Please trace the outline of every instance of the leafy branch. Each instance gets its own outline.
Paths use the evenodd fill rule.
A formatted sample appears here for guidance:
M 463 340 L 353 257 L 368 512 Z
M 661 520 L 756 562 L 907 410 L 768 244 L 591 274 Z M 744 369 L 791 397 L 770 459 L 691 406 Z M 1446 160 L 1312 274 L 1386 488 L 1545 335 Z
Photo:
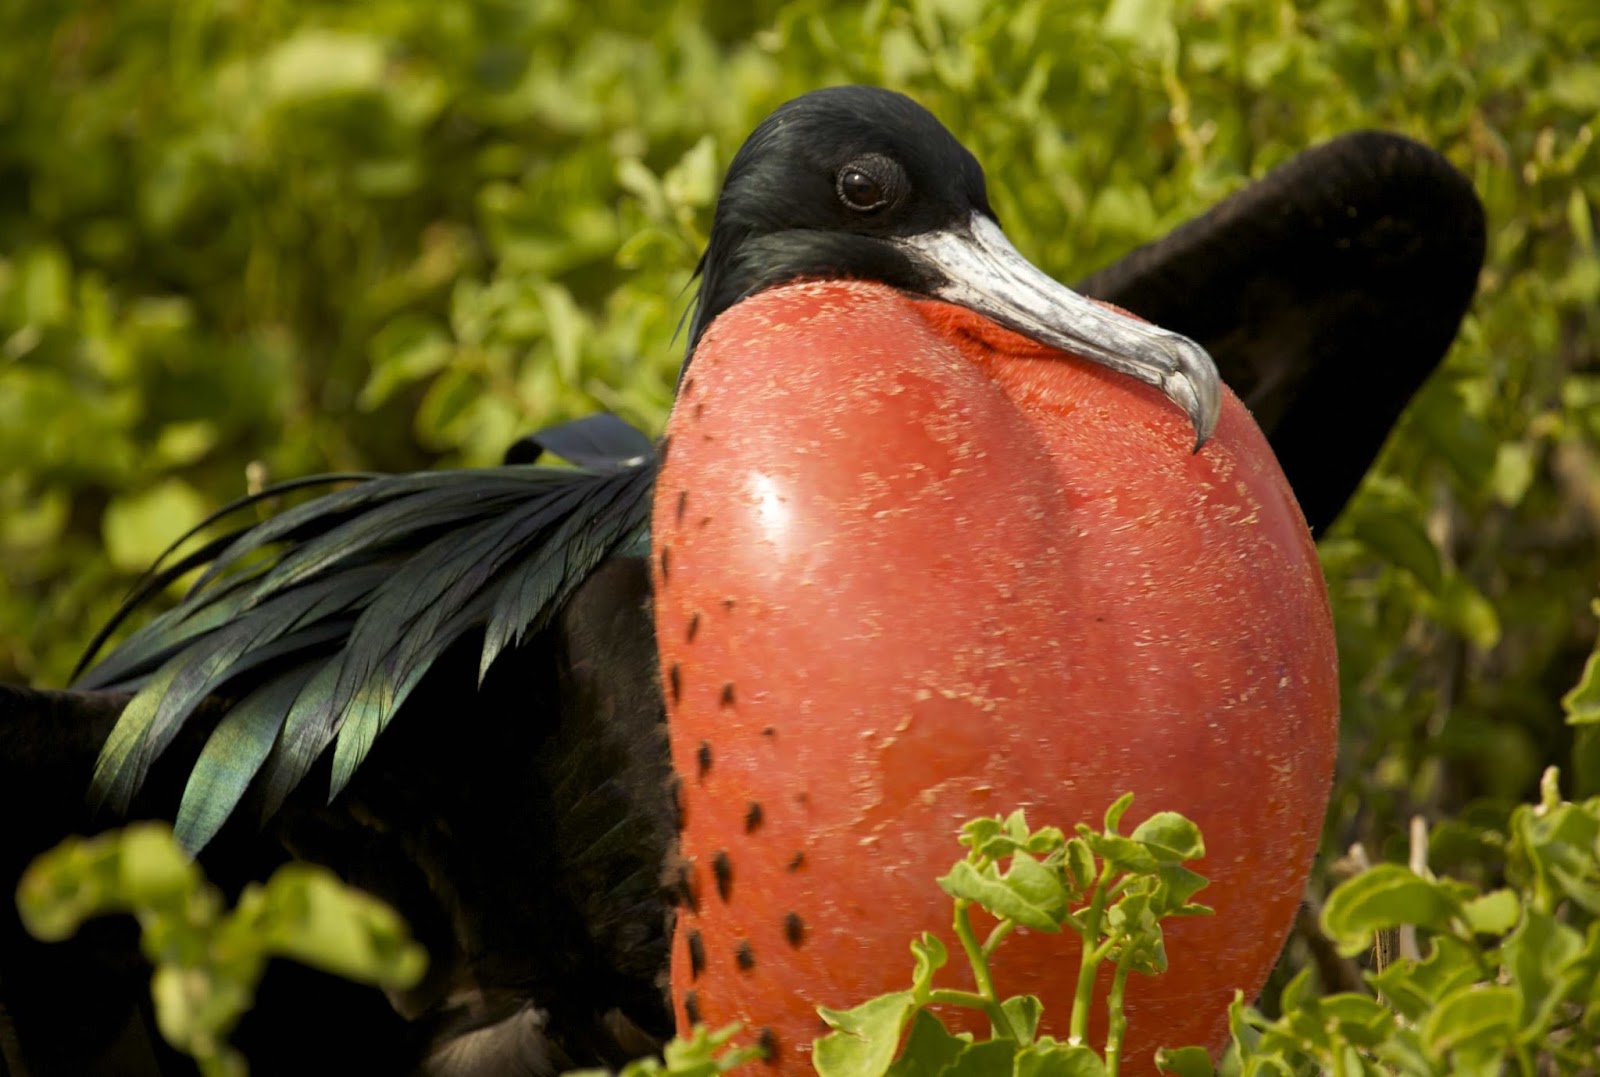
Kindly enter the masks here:
M 1554 767 L 1544 774 L 1539 801 L 1514 810 L 1503 833 L 1484 833 L 1483 846 L 1500 850 L 1505 887 L 1490 890 L 1397 864 L 1378 864 L 1338 886 L 1324 905 L 1321 928 L 1341 954 L 1355 957 L 1377 936 L 1405 926 L 1420 932 L 1426 950 L 1364 975 L 1369 990 L 1320 995 L 1308 970 L 1284 988 L 1273 1020 L 1236 997 L 1230 1011 L 1233 1042 L 1219 1064 L 1200 1046 L 1157 1052 L 1158 1066 L 1181 1077 L 1249 1077 L 1316 1073 L 1426 1077 L 1590 1073 L 1600 1052 L 1600 796 L 1576 803 L 1563 801 Z M 1178 814 L 1158 812 L 1125 836 L 1118 831 L 1132 797 L 1112 805 L 1099 832 L 1081 823 L 1071 839 L 1054 826 L 1031 831 L 1022 812 L 968 822 L 959 839 L 968 851 L 938 883 L 953 898 L 953 930 L 973 974 L 974 991 L 935 984 L 951 954 L 929 932 L 912 941 L 912 985 L 845 1010 L 820 1010 L 833 1031 L 816 1042 L 813 1061 L 821 1077 L 1109 1077 L 1121 1069 L 1127 977 L 1166 969 L 1162 921 L 1210 911 L 1191 901 L 1206 880 L 1183 865 L 1205 854 L 1199 829 Z M 241 1075 L 245 1066 L 226 1038 L 248 1006 L 268 957 L 286 956 L 359 981 L 404 989 L 420 977 L 425 959 L 393 911 L 315 867 L 288 864 L 264 884 L 248 888 L 230 912 L 161 825 L 142 824 L 91 839 L 73 839 L 38 859 L 24 876 L 17 899 L 26 927 L 41 939 L 65 939 L 90 916 L 122 911 L 140 919 L 144 951 L 156 966 L 152 989 L 162 1035 L 198 1060 L 205 1074 Z M 1042 1007 L 1035 996 L 999 997 L 990 969 L 997 952 L 1022 929 L 1047 934 L 1074 931 L 1083 944 L 1066 1040 L 1039 1034 Z M 736 1025 L 672 1040 L 660 1056 L 631 1063 L 621 1077 L 713 1077 L 757 1060 L 761 1049 L 735 1045 Z M 1086 1041 L 1099 970 L 1110 964 L 1107 1039 L 1099 1052 Z M 961 1007 L 987 1016 L 991 1038 L 951 1032 L 931 1007 Z M 974 907 L 996 920 L 985 935 L 974 924 Z
M 877 997 L 849 1010 L 818 1009 L 833 1031 L 815 1043 L 814 1065 L 823 1077 L 961 1073 L 1117 1075 L 1126 1023 L 1122 1005 L 1129 973 L 1156 974 L 1167 968 L 1161 922 L 1168 917 L 1207 914 L 1211 910 L 1190 900 L 1207 880 L 1183 865 L 1205 854 L 1199 828 L 1175 812 L 1158 812 L 1125 837 L 1118 828 L 1133 799 L 1129 793 L 1109 808 L 1101 832 L 1081 823 L 1071 839 L 1055 826 L 1030 831 L 1024 813 L 972 820 L 959 838 L 968 851 L 938 883 L 953 900 L 953 930 L 972 972 L 975 992 L 934 986 L 935 975 L 949 960 L 947 948 L 929 932 L 911 944 L 914 961 L 911 988 Z M 1067 1040 L 1039 1035 L 1041 1004 L 1035 996 L 999 997 L 989 966 L 998 948 L 1019 927 L 1052 935 L 1069 929 L 1081 938 L 1081 957 Z M 1106 1003 L 1109 1030 L 1102 1055 L 1086 1044 L 1097 972 L 1108 961 L 1114 969 Z M 950 1006 L 983 1012 L 990 1022 L 992 1039 L 979 1041 L 967 1033 L 952 1034 L 929 1007 Z M 982 909 L 998 921 L 981 942 L 973 925 L 972 908 Z
M 1234 1043 L 1218 1069 L 1203 1052 L 1174 1052 L 1161 1060 L 1174 1072 L 1190 1077 L 1303 1073 L 1370 1074 L 1424 1077 L 1593 1073 L 1600 1054 L 1600 797 L 1577 803 L 1562 800 L 1554 767 L 1544 773 L 1539 802 L 1514 809 L 1505 833 L 1484 835 L 1486 846 L 1503 849 L 1506 887 L 1489 891 L 1397 864 L 1379 864 L 1336 887 L 1323 909 L 1322 930 L 1347 957 L 1367 951 L 1376 935 L 1406 926 L 1424 933 L 1430 943 L 1422 957 L 1403 957 L 1364 978 L 1372 991 L 1318 995 L 1308 969 L 1284 987 L 1277 1020 L 1269 1020 L 1237 996 L 1230 1011 Z
M 243 1058 L 226 1039 L 251 1004 L 269 958 L 282 956 L 349 979 L 393 990 L 408 989 L 421 979 L 427 965 L 424 950 L 411 939 L 404 921 L 383 902 L 345 885 L 329 871 L 298 862 L 280 867 L 265 883 L 246 887 L 232 911 L 176 842 L 166 824 L 142 823 L 92 838 L 72 838 L 38 857 L 18 885 L 17 905 L 26 929 L 45 942 L 70 938 L 87 918 L 112 913 L 132 913 L 141 925 L 141 948 L 155 967 L 151 988 L 159 1030 L 169 1043 L 195 1058 L 206 1077 L 236 1077 L 248 1071 Z

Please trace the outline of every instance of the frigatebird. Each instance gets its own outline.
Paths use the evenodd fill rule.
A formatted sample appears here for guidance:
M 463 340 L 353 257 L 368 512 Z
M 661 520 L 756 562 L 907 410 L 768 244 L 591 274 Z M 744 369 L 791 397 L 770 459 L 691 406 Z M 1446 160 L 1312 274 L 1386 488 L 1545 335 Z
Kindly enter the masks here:
M 678 828 L 650 609 L 647 523 L 660 446 L 617 421 L 601 418 L 547 430 L 513 447 L 503 468 L 302 480 L 238 501 L 212 523 L 299 490 L 333 488 L 262 523 L 237 527 L 155 570 L 128 602 L 131 610 L 196 568 L 205 570 L 190 595 L 87 668 L 70 693 L 0 688 L 6 880 L 14 880 L 27 857 L 74 830 L 142 817 L 170 818 L 219 884 L 233 890 L 290 856 L 324 863 L 398 907 L 431 953 L 431 973 L 415 990 L 390 1000 L 310 974 L 278 969 L 237 1039 L 264 1072 L 314 1064 L 441 1073 L 553 1072 L 571 1065 L 624 1062 L 672 1031 L 662 981 L 677 887 L 669 865 Z M 732 162 L 716 211 L 688 342 L 688 362 L 716 318 L 748 296 L 795 280 L 853 278 L 976 308 L 1017 330 L 1067 344 L 1162 386 L 1206 433 L 1209 356 L 1267 433 L 1313 530 L 1329 525 L 1356 487 L 1408 400 L 1446 351 L 1475 286 L 1485 238 L 1481 207 L 1466 180 L 1435 152 L 1392 134 L 1357 132 L 1310 151 L 1159 241 L 1080 283 L 1078 291 L 1131 310 L 1169 332 L 1133 332 L 1123 320 L 1082 322 L 1086 309 L 1005 308 L 1005 281 L 1035 283 L 995 222 L 978 165 L 920 106 L 887 91 L 850 86 L 815 92 L 785 105 L 759 127 Z M 145 973 L 125 925 L 97 924 L 71 945 L 33 944 L 9 918 L 0 937 L 0 1056 L 22 1073 L 182 1072 L 149 1021 Z M 528 462 L 548 451 L 577 467 L 552 469 Z

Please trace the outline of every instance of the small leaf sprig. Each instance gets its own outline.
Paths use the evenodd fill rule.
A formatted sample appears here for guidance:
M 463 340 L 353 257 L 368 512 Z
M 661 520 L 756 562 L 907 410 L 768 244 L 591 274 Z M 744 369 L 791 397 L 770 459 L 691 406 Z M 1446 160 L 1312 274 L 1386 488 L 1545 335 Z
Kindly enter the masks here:
M 151 987 L 158 1027 L 169 1044 L 193 1057 L 206 1077 L 241 1077 L 248 1071 L 245 1059 L 228 1041 L 229 1034 L 251 1004 L 270 957 L 284 957 L 359 982 L 401 991 L 421 980 L 428 958 L 400 916 L 381 900 L 344 884 L 331 871 L 306 863 L 284 864 L 266 882 L 245 887 L 234 909 L 226 909 L 222 894 L 207 882 L 164 823 L 139 823 L 94 837 L 71 838 L 39 856 L 23 874 L 15 900 L 27 931 L 45 942 L 69 939 L 86 919 L 113 913 L 130 913 L 140 922 L 142 951 L 155 967 Z
M 1514 808 L 1504 829 L 1478 835 L 1482 848 L 1497 851 L 1506 886 L 1485 892 L 1469 882 L 1435 876 L 1426 869 L 1391 863 L 1378 864 L 1338 885 L 1322 907 L 1322 929 L 1339 953 L 1349 959 L 1372 948 L 1375 935 L 1407 927 L 1421 934 L 1422 951 L 1363 974 L 1368 990 L 1320 994 L 1307 968 L 1285 986 L 1278 1001 L 1280 1016 L 1270 1019 L 1236 996 L 1229 1015 L 1234 1042 L 1218 1068 L 1202 1051 L 1168 1052 L 1157 1059 L 1179 1077 L 1249 1077 L 1310 1072 L 1381 1077 L 1489 1077 L 1495 1075 L 1593 1074 L 1600 1054 L 1600 796 L 1574 802 L 1562 799 L 1554 767 L 1541 781 L 1539 801 Z
M 660 1057 L 648 1056 L 632 1061 L 617 1072 L 616 1077 L 714 1077 L 763 1058 L 765 1052 L 758 1046 L 739 1046 L 732 1042 L 743 1026 L 735 1021 L 714 1031 L 697 1024 L 688 1037 L 676 1036 L 664 1045 Z M 563 1077 L 609 1077 L 610 1071 L 599 1068 L 569 1071 Z
M 1118 829 L 1134 798 L 1128 793 L 1109 807 L 1101 831 L 1080 823 L 1073 838 L 1053 826 L 1030 831 L 1024 812 L 970 821 L 959 836 L 968 853 L 938 883 L 953 900 L 953 931 L 972 970 L 975 991 L 934 986 L 935 974 L 948 962 L 948 949 L 936 935 L 925 933 L 911 944 L 914 962 L 911 988 L 877 997 L 848 1010 L 818 1009 L 833 1031 L 815 1042 L 814 1066 L 823 1077 L 908 1077 L 912 1074 L 1064 1074 L 1073 1077 L 1116 1077 L 1126 1032 L 1125 989 L 1130 973 L 1157 974 L 1167 967 L 1162 921 L 1170 917 L 1208 914 L 1212 910 L 1191 900 L 1207 880 L 1184 865 L 1205 855 L 1199 828 L 1176 812 L 1157 812 L 1125 836 Z M 997 949 L 1018 927 L 1045 933 L 1074 932 L 1083 940 L 1067 1040 L 1039 1035 L 1041 1004 L 1036 996 L 1000 997 L 990 966 Z M 1109 1022 L 1103 1054 L 1086 1043 L 1098 969 L 1108 961 L 1114 969 L 1106 1003 Z M 990 1021 L 992 1038 L 978 1041 L 968 1033 L 952 1034 L 928 1007 L 953 1006 L 982 1011 Z M 981 941 L 973 922 L 974 905 L 997 921 Z

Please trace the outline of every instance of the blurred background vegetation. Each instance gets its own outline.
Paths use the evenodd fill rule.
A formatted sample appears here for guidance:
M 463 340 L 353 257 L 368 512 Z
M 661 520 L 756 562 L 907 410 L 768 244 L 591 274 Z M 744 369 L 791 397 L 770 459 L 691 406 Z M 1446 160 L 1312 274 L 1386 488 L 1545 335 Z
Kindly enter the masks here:
M 1322 540 L 1343 651 L 1344 760 L 1328 831 L 1330 853 L 1357 841 L 1399 856 L 1410 814 L 1433 822 L 1435 865 L 1472 876 L 1485 851 L 1481 832 L 1534 792 L 1544 763 L 1560 764 L 1569 796 L 1600 793 L 1600 725 L 1570 725 L 1561 704 L 1594 647 L 1600 559 L 1600 275 L 1592 216 L 1600 202 L 1600 6 L 1589 0 L 1203 0 L 726 4 L 641 5 L 634 0 L 366 0 L 15 0 L 0 7 L 0 678 L 56 686 L 140 569 L 196 519 L 261 481 L 327 470 L 484 464 L 537 425 L 605 408 L 659 430 L 683 344 L 674 339 L 722 170 L 753 123 L 783 100 L 819 85 L 856 80 L 901 88 L 931 107 L 988 166 L 995 205 L 1024 253 L 1069 282 L 1174 226 L 1303 148 L 1355 127 L 1396 129 L 1443 151 L 1474 180 L 1490 214 L 1489 266 L 1458 345 L 1407 416 L 1356 503 Z

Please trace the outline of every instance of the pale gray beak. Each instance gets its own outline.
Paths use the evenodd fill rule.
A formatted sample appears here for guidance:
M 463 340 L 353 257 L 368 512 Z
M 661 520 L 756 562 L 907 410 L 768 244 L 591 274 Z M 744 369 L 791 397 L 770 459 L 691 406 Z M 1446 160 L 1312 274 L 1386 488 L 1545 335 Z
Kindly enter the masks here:
M 1187 413 L 1196 432 L 1196 453 L 1214 431 L 1221 410 L 1222 382 L 1211 356 L 1193 340 L 1110 310 L 1068 289 L 1025 260 L 991 218 L 975 213 L 966 226 L 892 240 L 920 263 L 934 269 L 944 282 L 928 290 L 933 297 L 974 310 L 1002 325 L 1039 342 L 1090 359 L 1156 387 Z

